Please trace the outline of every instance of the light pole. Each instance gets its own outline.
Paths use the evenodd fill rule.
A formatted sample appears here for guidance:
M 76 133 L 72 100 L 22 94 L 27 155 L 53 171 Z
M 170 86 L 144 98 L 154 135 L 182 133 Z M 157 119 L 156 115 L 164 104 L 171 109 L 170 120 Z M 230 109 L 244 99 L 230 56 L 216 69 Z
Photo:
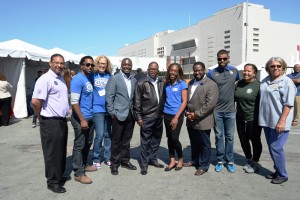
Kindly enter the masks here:
M 247 53 L 248 46 L 247 48 L 248 44 L 248 0 L 247 0 L 246 5 L 246 24 L 245 22 L 246 29 L 245 44 L 245 62 L 247 62 L 247 57 L 248 51 Z

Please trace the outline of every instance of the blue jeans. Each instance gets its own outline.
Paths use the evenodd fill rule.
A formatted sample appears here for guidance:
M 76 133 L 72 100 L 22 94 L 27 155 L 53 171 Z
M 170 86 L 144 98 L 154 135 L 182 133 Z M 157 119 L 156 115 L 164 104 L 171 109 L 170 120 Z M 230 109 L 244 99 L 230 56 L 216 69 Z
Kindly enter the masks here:
M 80 120 L 72 115 L 70 120 L 74 130 L 75 137 L 74 138 L 73 153 L 72 158 L 73 156 L 73 168 L 75 176 L 81 176 L 85 174 L 85 170 L 84 169 L 87 164 L 89 151 L 91 146 L 93 142 L 94 134 L 94 122 L 91 120 L 88 121 L 88 124 L 89 128 L 85 130 L 81 129 Z
M 104 161 L 110 161 L 111 153 L 111 121 L 110 116 L 106 113 L 94 113 L 93 118 L 93 119 L 95 126 L 95 135 L 93 149 L 93 162 L 98 163 L 102 162 L 101 161 L 101 154 L 103 138 L 104 140 Z
M 234 154 L 233 149 L 234 141 L 235 123 L 236 113 L 234 112 L 216 112 L 215 119 L 216 124 L 215 125 L 214 129 L 215 135 L 215 143 L 217 152 L 216 156 L 218 162 L 222 162 L 233 163 L 234 161 Z M 224 144 L 224 136 L 225 138 L 225 147 Z
M 274 168 L 276 171 L 274 172 L 278 175 L 276 176 L 287 178 L 288 176 L 286 169 L 285 162 L 285 156 L 284 152 L 283 147 L 287 140 L 289 133 L 289 131 L 284 131 L 284 132 L 280 134 L 275 131 L 277 130 L 267 127 L 263 127 L 264 129 L 266 139 L 271 157 L 274 163 Z

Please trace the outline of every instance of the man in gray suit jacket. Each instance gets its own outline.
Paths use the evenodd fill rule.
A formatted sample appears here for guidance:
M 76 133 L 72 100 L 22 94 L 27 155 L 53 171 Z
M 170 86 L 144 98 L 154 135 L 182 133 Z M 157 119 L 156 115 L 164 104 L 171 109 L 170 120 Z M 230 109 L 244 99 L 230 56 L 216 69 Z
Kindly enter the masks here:
M 132 110 L 132 105 L 134 97 L 134 92 L 136 84 L 136 79 L 130 74 L 132 69 L 132 61 L 128 58 L 124 58 L 121 63 L 121 71 L 115 75 L 110 78 L 107 84 L 106 89 L 107 112 L 109 113 L 112 119 L 112 127 L 111 162 L 111 175 L 118 175 L 118 169 L 119 165 L 130 170 L 136 170 L 136 167 L 130 163 L 130 142 L 132 137 L 135 121 L 133 117 Z
M 194 175 L 202 175 L 207 172 L 210 164 L 211 145 L 210 138 L 210 133 L 215 124 L 214 117 L 214 109 L 216 104 L 218 100 L 218 88 L 216 83 L 205 76 L 205 65 L 201 62 L 196 62 L 193 66 L 194 75 L 194 79 L 189 82 L 188 87 L 188 99 L 187 110 L 185 114 L 187 118 L 186 123 L 189 135 L 191 146 L 192 155 L 192 159 L 189 163 L 185 163 L 184 166 L 196 166 L 197 170 Z

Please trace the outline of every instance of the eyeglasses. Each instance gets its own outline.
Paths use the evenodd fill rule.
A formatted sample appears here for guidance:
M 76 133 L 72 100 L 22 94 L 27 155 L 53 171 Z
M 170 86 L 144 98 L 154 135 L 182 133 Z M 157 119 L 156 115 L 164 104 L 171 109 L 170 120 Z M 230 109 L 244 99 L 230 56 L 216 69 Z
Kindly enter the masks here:
M 51 62 L 56 65 L 60 65 L 64 66 L 66 64 L 63 62 Z
M 91 67 L 89 66 L 93 67 L 96 66 L 94 64 L 90 63 L 84 63 L 86 64 L 81 64 L 87 67 Z
M 273 69 L 274 68 L 282 68 L 282 66 L 280 65 L 272 65 L 269 67 Z
M 227 61 L 229 59 L 226 57 L 224 58 L 217 58 L 218 61 L 223 61 L 221 60 Z

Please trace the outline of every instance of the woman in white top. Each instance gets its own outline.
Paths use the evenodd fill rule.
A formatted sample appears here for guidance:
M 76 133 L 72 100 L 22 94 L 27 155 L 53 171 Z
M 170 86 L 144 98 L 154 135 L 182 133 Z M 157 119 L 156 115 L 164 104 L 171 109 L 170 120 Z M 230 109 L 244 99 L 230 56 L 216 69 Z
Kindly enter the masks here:
M 6 81 L 6 77 L 2 74 L 0 72 L 0 110 L 2 113 L 2 118 L 0 118 L 0 126 L 6 126 L 9 124 L 10 114 L 11 102 L 12 98 L 10 93 L 9 90 L 10 89 L 12 88 L 12 85 Z

